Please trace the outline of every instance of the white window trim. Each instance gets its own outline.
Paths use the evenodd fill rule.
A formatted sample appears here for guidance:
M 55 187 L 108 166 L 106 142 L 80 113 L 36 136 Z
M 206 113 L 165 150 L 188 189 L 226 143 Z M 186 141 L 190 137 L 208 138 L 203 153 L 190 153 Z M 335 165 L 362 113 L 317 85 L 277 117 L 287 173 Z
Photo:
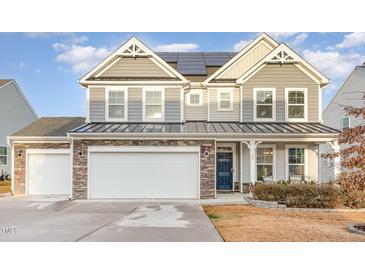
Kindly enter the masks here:
M 105 120 L 108 121 L 112 121 L 121 122 L 128 121 L 128 89 L 127 87 L 113 86 L 109 86 L 105 88 Z M 109 92 L 112 91 L 123 91 L 124 93 L 124 118 L 110 118 L 109 115 Z
M 190 106 L 202 106 L 203 104 L 203 91 L 201 90 L 191 90 L 187 95 L 187 105 Z M 191 104 L 190 97 L 192 95 L 199 95 L 199 102 L 198 104 L 192 103 Z
M 234 101 L 233 98 L 234 94 L 234 90 L 230 89 L 221 89 L 217 90 L 217 111 L 225 112 L 228 111 L 233 111 L 233 105 Z M 229 93 L 230 95 L 230 108 L 221 108 L 221 94 L 223 93 Z
M 272 148 L 273 150 L 273 164 L 272 162 L 273 170 L 273 175 L 272 175 L 274 183 L 276 180 L 276 144 L 260 144 L 256 147 L 259 148 Z M 258 166 L 257 159 L 257 150 L 256 152 L 256 157 L 255 161 L 256 169 L 256 181 L 257 179 L 257 164 Z
M 165 89 L 162 87 L 151 86 L 149 87 L 143 87 L 142 98 L 142 118 L 144 122 L 161 122 L 165 120 Z M 162 113 L 161 118 L 152 119 L 150 118 L 146 118 L 146 92 L 148 91 L 160 91 L 161 93 L 161 109 Z
M 285 88 L 285 120 L 288 122 L 307 122 L 308 120 L 308 89 L 306 88 Z M 304 93 L 304 118 L 289 118 L 289 112 L 288 95 L 290 91 L 303 91 Z
M 350 116 L 347 116 L 346 114 L 346 116 L 342 118 L 341 123 L 341 129 L 343 132 L 344 128 L 344 123 L 343 122 L 345 118 L 348 118 L 348 128 L 351 128 L 351 121 Z
M 256 121 L 276 121 L 276 88 L 253 88 L 253 103 L 254 115 L 253 120 Z M 272 118 L 257 118 L 257 101 L 256 103 L 257 97 L 257 92 L 259 91 L 271 91 L 273 95 L 272 98 Z
M 4 165 L 0 165 L 2 167 L 7 167 L 8 165 L 8 152 L 9 150 L 7 146 L 0 146 L 0 148 L 5 148 L 6 150 L 6 154 L 4 155 L 0 155 L 2 157 L 4 157 L 5 155 L 6 160 L 6 164 Z
M 308 178 L 308 145 L 304 145 L 300 144 L 296 145 L 293 144 L 289 145 L 285 145 L 285 176 L 286 180 L 289 180 L 289 154 L 288 152 L 289 148 L 304 148 L 304 175 L 305 179 Z

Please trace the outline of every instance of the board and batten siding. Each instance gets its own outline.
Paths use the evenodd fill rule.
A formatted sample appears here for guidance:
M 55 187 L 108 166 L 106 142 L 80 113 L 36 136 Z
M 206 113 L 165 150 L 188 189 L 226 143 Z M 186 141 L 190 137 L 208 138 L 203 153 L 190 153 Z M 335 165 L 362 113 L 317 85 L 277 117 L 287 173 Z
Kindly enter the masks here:
M 179 88 L 165 88 L 165 121 L 168 122 L 180 122 L 181 120 L 181 89 Z
M 244 57 L 239 60 L 238 62 L 225 72 L 219 77 L 216 78 L 219 79 L 236 79 L 243 75 L 245 73 L 258 62 L 268 54 L 271 50 L 271 48 L 266 44 L 262 42 L 261 43 Z
M 203 105 L 201 106 L 190 106 L 187 104 L 188 100 L 188 93 L 185 94 L 185 108 L 184 112 L 185 116 L 185 121 L 206 121 L 207 119 L 207 107 L 208 101 L 207 90 L 202 90 L 203 101 Z
M 240 121 L 240 92 L 239 88 L 226 88 L 222 89 L 216 88 L 210 88 L 208 89 L 209 105 L 209 118 L 208 116 L 209 121 Z M 218 111 L 218 92 L 221 90 L 233 90 L 233 110 L 231 111 Z
M 92 122 L 101 122 L 105 121 L 105 88 L 103 87 L 93 87 L 89 88 L 89 120 Z
M 105 122 L 105 87 L 93 87 L 89 89 L 89 120 L 92 122 Z M 165 121 L 170 122 L 181 122 L 180 112 L 181 114 L 181 104 L 180 97 L 181 95 L 180 88 L 176 87 L 177 88 L 165 88 Z M 142 87 L 128 87 L 128 122 L 142 122 L 142 107 L 143 106 L 142 99 Z
M 276 152 L 275 163 L 276 181 L 283 180 L 287 180 L 287 176 L 286 171 L 287 171 L 288 159 L 286 159 L 285 147 L 285 143 L 276 143 Z M 308 168 L 308 177 L 307 179 L 311 180 L 318 181 L 318 158 L 317 153 L 318 149 L 318 145 L 312 144 L 305 144 L 308 145 L 307 154 L 308 160 L 307 158 Z M 243 183 L 250 183 L 250 163 L 251 165 L 249 150 L 246 144 L 242 144 L 241 155 L 241 177 Z M 298 143 L 297 146 L 302 146 L 303 144 Z M 265 145 L 271 143 L 264 143 Z M 295 145 L 294 143 L 289 145 Z
M 242 116 L 243 122 L 252 122 L 254 113 L 253 110 L 253 88 L 276 88 L 276 121 L 281 122 L 285 122 L 285 113 L 286 109 L 285 102 L 285 88 L 308 88 L 308 122 L 319 122 L 319 95 L 320 97 L 319 85 L 310 78 L 306 74 L 293 64 L 286 64 L 282 65 L 276 64 L 266 64 L 266 65 L 242 85 Z

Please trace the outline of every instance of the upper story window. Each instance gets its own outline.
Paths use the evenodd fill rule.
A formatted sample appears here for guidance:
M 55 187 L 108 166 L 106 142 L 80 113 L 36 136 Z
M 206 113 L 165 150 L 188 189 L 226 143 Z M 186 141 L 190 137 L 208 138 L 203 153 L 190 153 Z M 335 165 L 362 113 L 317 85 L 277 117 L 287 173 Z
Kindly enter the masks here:
M 271 121 L 275 120 L 275 97 L 276 89 L 274 88 L 255 88 L 254 91 L 254 120 L 259 121 Z
M 127 119 L 127 97 L 128 97 L 126 89 L 114 88 L 109 88 L 111 89 L 107 89 L 106 96 L 107 96 L 106 100 L 107 104 L 106 113 L 107 111 L 107 120 L 118 121 L 126 121 Z
M 342 121 L 342 130 L 345 130 L 349 128 L 350 126 L 350 117 L 347 116 L 343 118 Z
M 217 94 L 218 99 L 217 102 L 217 107 L 218 111 L 233 111 L 233 91 L 231 90 L 219 90 Z
M 1 146 L 0 149 L 0 166 L 6 166 L 7 164 L 7 147 Z
M 190 106 L 202 106 L 203 104 L 203 94 L 201 90 L 197 91 L 191 91 L 188 93 L 187 100 L 187 104 Z
M 154 88 L 146 88 L 143 92 L 143 120 L 148 121 L 163 121 L 164 119 L 164 93 L 162 89 Z
M 303 122 L 307 121 L 307 100 L 308 102 L 307 93 L 307 89 L 301 88 L 287 88 L 285 89 L 286 97 L 286 104 L 287 102 L 286 111 L 286 120 L 289 121 L 294 121 Z

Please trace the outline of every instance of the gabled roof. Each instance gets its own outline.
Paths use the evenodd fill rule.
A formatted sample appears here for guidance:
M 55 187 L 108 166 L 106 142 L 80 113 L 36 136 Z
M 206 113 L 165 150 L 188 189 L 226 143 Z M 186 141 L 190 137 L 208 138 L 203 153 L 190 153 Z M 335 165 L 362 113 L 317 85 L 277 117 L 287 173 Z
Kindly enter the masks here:
M 266 64 L 270 63 L 283 64 L 294 64 L 305 73 L 313 80 L 319 84 L 323 86 L 329 84 L 330 80 L 326 77 L 315 68 L 286 45 L 283 43 L 278 46 L 271 52 L 259 62 L 255 65 L 239 78 L 237 79 L 237 83 L 241 84 L 248 80 L 249 78 Z
M 122 57 L 149 57 L 155 63 L 172 78 L 176 78 L 181 81 L 188 82 L 186 78 L 177 71 L 170 66 L 162 59 L 150 49 L 134 36 L 125 43 L 117 49 L 85 75 L 79 80 L 80 84 L 84 84 L 96 73 L 100 74 L 107 69 Z
M 268 35 L 266 33 L 262 33 L 253 41 L 247 45 L 231 59 L 218 70 L 203 82 L 208 83 L 223 73 L 228 69 L 236 64 L 240 59 L 244 57 L 252 50 L 253 50 L 256 45 L 263 41 L 266 43 L 273 49 L 278 46 L 278 43 Z
M 25 102 L 28 106 L 33 114 L 36 118 L 37 119 L 38 119 L 38 115 L 37 114 L 30 103 L 25 96 L 23 92 L 17 83 L 14 79 L 0 79 L 0 89 L 5 86 L 9 84 L 13 83 L 16 88 L 22 97 Z
M 0 79 L 0 87 L 1 87 L 14 80 L 10 79 Z
M 43 117 L 15 133 L 10 136 L 17 137 L 62 137 L 67 136 L 67 133 L 75 128 L 76 128 L 85 123 L 85 117 Z

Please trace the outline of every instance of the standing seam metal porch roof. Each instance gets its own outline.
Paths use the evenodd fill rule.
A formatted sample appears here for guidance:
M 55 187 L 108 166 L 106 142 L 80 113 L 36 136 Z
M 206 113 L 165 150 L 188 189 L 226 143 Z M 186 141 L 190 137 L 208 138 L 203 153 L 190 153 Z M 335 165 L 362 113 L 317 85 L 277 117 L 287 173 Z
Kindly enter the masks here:
M 130 134 L 162 133 L 169 134 L 236 134 L 290 134 L 336 134 L 341 132 L 337 130 L 319 123 L 282 123 L 278 122 L 268 123 L 253 123 L 225 122 L 217 122 L 195 121 L 194 122 L 176 123 L 115 123 L 111 122 L 88 123 L 80 126 L 70 131 L 70 133 L 80 133 L 84 134 L 93 133 Z

